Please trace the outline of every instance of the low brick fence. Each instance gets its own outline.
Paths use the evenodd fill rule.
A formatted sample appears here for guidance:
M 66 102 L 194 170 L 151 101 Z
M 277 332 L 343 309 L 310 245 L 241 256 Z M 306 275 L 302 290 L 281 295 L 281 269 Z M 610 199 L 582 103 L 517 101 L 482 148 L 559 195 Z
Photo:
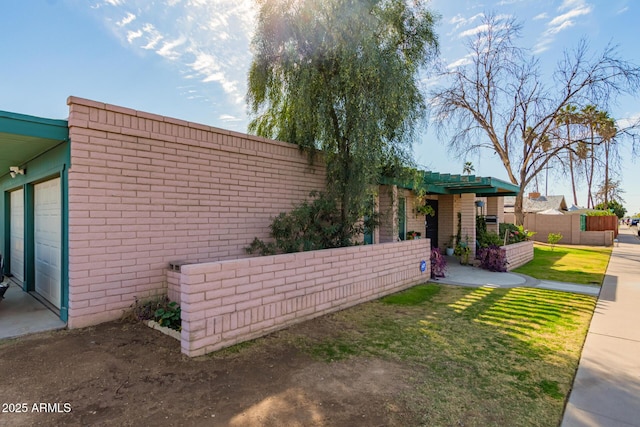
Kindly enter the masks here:
M 503 246 L 501 248 L 505 249 L 506 253 L 507 263 L 507 270 L 509 271 L 519 267 L 525 264 L 530 261 L 534 259 L 534 251 L 533 249 L 534 245 L 534 241 L 526 241 L 522 242 Z
M 427 281 L 430 276 L 430 239 L 420 239 L 410 241 L 324 250 L 181 266 L 179 273 L 168 274 L 168 288 L 175 292 L 178 278 L 182 319 L 181 345 L 183 353 L 189 356 L 199 356 L 237 343 L 256 338 L 293 324 L 381 297 Z M 425 271 L 420 268 L 423 260 L 426 265 Z

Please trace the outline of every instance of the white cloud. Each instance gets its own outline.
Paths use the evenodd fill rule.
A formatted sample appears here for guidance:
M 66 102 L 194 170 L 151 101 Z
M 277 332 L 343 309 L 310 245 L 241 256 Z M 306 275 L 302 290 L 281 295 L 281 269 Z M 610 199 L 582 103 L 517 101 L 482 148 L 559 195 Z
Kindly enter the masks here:
M 449 23 L 455 25 L 455 29 L 461 28 L 461 27 L 472 24 L 476 20 L 484 17 L 484 13 L 478 13 L 468 18 L 464 18 L 461 14 L 459 14 L 449 20 Z
M 181 55 L 181 53 L 175 49 L 181 46 L 186 42 L 186 38 L 184 36 L 180 36 L 179 38 L 173 41 L 169 42 L 164 42 L 161 48 L 156 51 L 157 54 L 171 60 L 177 60 Z
M 254 0 L 163 0 L 159 3 L 146 0 L 101 0 L 100 5 L 110 7 L 98 7 L 94 11 L 130 49 L 150 51 L 177 66 L 183 78 L 190 81 L 197 93 L 182 93 L 190 99 L 202 98 L 214 103 L 216 96 L 224 96 L 237 105 L 240 114 L 244 112 L 244 98 L 246 90 L 246 76 L 252 58 L 248 48 L 254 29 L 254 19 L 257 8 Z
M 121 21 L 117 22 L 116 23 L 117 26 L 122 27 L 132 22 L 136 19 L 136 15 L 133 14 L 129 12 L 127 14 Z
M 568 23 L 573 24 L 572 19 L 580 16 L 589 14 L 593 9 L 589 6 L 581 6 L 572 10 L 556 17 L 549 22 L 547 26 L 554 27 L 562 26 Z
M 220 116 L 219 115 L 219 119 L 225 122 L 234 122 L 242 120 L 242 119 L 228 114 L 224 114 Z
M 584 0 L 564 0 L 562 4 L 556 10 L 561 13 L 553 17 L 546 25 L 546 29 L 541 35 L 533 50 L 533 54 L 539 54 L 549 49 L 555 40 L 556 35 L 561 32 L 576 25 L 576 18 L 583 16 L 589 15 L 593 10 L 592 6 L 587 4 Z M 548 16 L 545 12 L 534 17 L 534 19 L 547 19 Z
M 640 126 L 640 112 L 635 112 L 637 113 L 630 114 L 629 117 L 623 118 L 616 120 L 616 125 L 619 129 L 623 129 L 628 128 L 634 126 Z
M 471 56 L 472 55 L 465 55 L 465 56 L 454 61 L 448 64 L 447 65 L 447 69 L 452 69 L 464 66 L 472 63 Z
M 461 32 L 459 35 L 460 38 L 476 35 L 483 32 L 487 31 L 489 27 L 488 26 L 487 24 L 482 24 L 475 27 Z
M 562 4 L 558 7 L 559 12 L 560 11 L 578 7 L 581 7 L 585 5 L 585 1 L 583 0 L 563 0 Z
M 535 20 L 539 20 L 546 19 L 548 18 L 548 14 L 545 12 L 537 15 L 532 19 Z
M 142 37 L 143 33 L 142 30 L 137 30 L 139 31 L 128 31 L 126 36 L 127 40 L 130 44 L 135 40 L 141 37 Z
M 628 11 L 630 7 L 626 6 L 622 8 L 617 11 L 616 14 L 622 14 Z

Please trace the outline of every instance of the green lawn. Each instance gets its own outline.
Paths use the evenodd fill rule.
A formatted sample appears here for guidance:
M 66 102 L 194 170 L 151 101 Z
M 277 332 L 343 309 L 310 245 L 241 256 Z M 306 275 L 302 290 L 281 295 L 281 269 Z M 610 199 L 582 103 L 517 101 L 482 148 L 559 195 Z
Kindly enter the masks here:
M 407 384 L 407 391 L 398 397 L 409 410 L 413 425 L 444 426 L 554 426 L 560 423 L 566 398 L 571 386 L 596 299 L 588 296 L 530 288 L 499 289 L 490 287 L 470 288 L 428 284 L 415 287 L 407 291 L 315 320 L 328 324 L 325 334 L 291 337 L 299 348 L 328 363 L 351 358 L 377 358 L 403 364 L 411 374 L 406 378 L 397 378 Z
M 602 247 L 568 246 L 556 245 L 554 249 L 549 245 L 536 243 L 534 247 L 534 259 L 528 263 L 514 270 L 514 272 L 525 274 L 535 278 L 541 279 L 584 284 L 601 285 L 606 271 L 611 253 L 611 248 Z

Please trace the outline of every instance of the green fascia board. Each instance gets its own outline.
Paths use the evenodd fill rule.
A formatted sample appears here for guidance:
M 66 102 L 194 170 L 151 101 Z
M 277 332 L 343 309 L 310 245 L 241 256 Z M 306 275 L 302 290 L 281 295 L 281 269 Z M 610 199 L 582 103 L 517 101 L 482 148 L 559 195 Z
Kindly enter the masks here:
M 419 187 L 428 193 L 433 194 L 455 194 L 474 193 L 484 195 L 488 197 L 495 196 L 513 196 L 519 194 L 520 190 L 519 186 L 507 182 L 493 177 L 479 177 L 474 175 L 446 174 L 435 172 L 425 171 L 423 174 L 423 179 Z M 402 182 L 392 178 L 384 177 L 379 182 L 386 185 L 396 185 L 402 188 L 413 190 L 417 190 L 415 183 Z
M 43 118 L 15 113 L 0 111 L 0 129 L 5 133 L 39 138 L 53 140 L 62 141 L 68 139 L 68 122 L 65 120 L 60 120 Z

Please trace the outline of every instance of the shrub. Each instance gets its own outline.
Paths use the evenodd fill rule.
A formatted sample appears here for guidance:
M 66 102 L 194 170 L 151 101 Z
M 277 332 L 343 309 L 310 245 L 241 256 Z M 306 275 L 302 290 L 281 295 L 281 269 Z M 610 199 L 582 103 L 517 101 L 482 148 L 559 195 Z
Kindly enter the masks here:
M 547 241 L 551 246 L 551 247 L 552 252 L 555 246 L 563 237 L 561 233 L 550 233 L 549 232 Z
M 157 309 L 154 314 L 154 320 L 162 326 L 179 331 L 181 330 L 181 308 L 177 303 L 172 301 L 165 306 Z
M 492 245 L 502 245 L 502 241 L 499 235 L 494 232 L 487 231 L 486 219 L 482 216 L 476 216 L 476 237 L 477 243 L 479 247 L 486 247 Z
M 487 247 L 481 248 L 478 252 L 478 258 L 480 261 L 480 267 L 487 270 L 497 272 L 506 272 L 507 270 L 506 250 L 496 245 L 491 245 Z
M 478 243 L 481 248 L 491 246 L 491 245 L 500 246 L 503 244 L 503 240 L 501 239 L 499 235 L 494 232 L 487 232 L 478 238 Z
M 289 212 L 282 212 L 275 218 L 270 226 L 270 234 L 274 241 L 266 243 L 256 237 L 246 250 L 250 254 L 272 255 L 279 253 L 289 253 L 347 246 L 353 244 L 351 240 L 343 241 L 344 232 L 341 228 L 340 210 L 337 201 L 324 193 L 313 192 L 309 195 L 315 199 L 301 203 Z M 375 227 L 376 218 L 370 215 L 365 222 L 352 225 L 346 233 L 351 238 Z
M 499 227 L 500 231 L 500 235 L 503 240 L 506 232 L 507 234 L 507 239 L 506 244 L 512 244 L 530 240 L 532 236 L 536 234 L 536 232 L 532 232 L 524 229 L 523 225 L 518 225 L 507 223 L 501 223 Z
M 181 331 L 181 309 L 177 303 L 170 301 L 166 295 L 165 295 L 141 301 L 136 296 L 134 303 L 129 307 L 132 309 L 123 316 L 124 320 L 140 321 L 153 320 L 157 322 L 162 326 Z
M 447 266 L 446 258 L 442 255 L 439 248 L 431 248 L 431 278 L 440 278 L 445 277 Z

